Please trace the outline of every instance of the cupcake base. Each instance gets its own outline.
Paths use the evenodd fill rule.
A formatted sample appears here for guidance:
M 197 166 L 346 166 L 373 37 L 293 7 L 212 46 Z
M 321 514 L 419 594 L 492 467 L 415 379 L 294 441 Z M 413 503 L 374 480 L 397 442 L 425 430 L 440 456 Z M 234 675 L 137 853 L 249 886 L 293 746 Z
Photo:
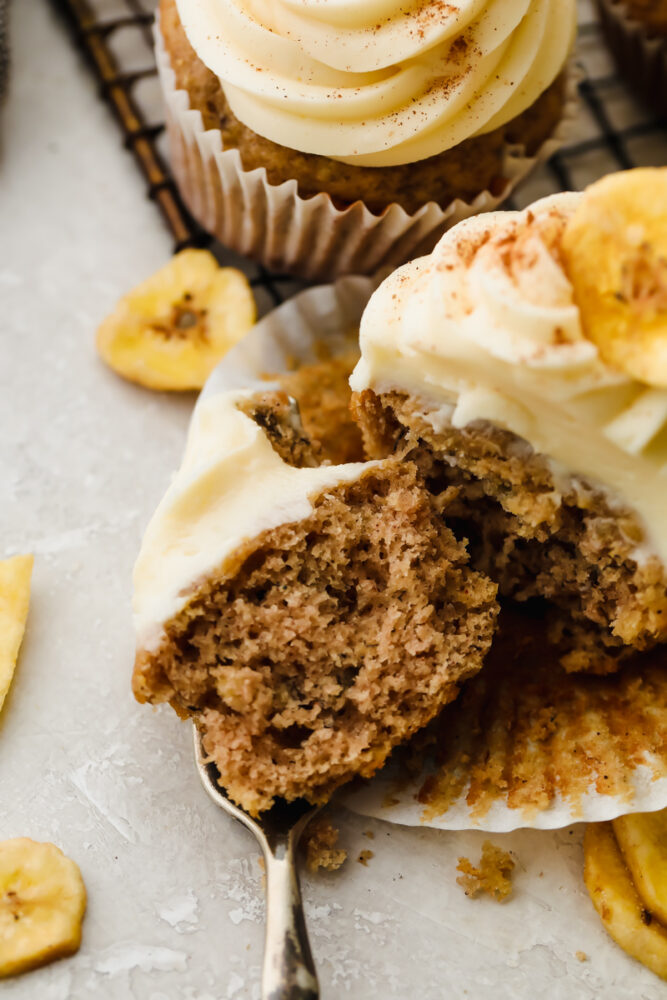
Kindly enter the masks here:
M 637 96 L 661 119 L 667 119 L 667 36 L 654 33 L 650 25 L 633 19 L 629 7 L 621 0 L 596 0 L 604 36 L 621 75 Z
M 232 115 L 217 77 L 200 61 L 186 38 L 174 0 L 162 0 L 156 39 L 157 59 L 167 107 L 167 121 L 172 171 L 191 214 L 225 245 L 275 270 L 313 280 L 334 278 L 347 273 L 369 274 L 384 266 L 393 267 L 431 250 L 444 231 L 468 216 L 496 208 L 538 161 L 552 154 L 562 142 L 562 125 L 572 106 L 565 75 L 558 78 L 530 110 L 488 135 L 475 137 L 446 152 L 414 164 L 382 168 L 361 167 L 285 148 L 252 132 Z

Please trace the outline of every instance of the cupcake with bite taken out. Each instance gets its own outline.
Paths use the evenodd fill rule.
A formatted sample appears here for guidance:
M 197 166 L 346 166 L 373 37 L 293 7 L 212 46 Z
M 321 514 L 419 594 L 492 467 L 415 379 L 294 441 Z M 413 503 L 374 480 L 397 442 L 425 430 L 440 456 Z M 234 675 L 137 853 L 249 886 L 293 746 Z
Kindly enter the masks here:
M 501 604 L 522 606 L 546 651 L 538 671 L 610 675 L 645 651 L 667 649 L 667 170 L 640 170 L 610 176 L 581 194 L 558 194 L 522 212 L 498 212 L 463 221 L 428 255 L 399 268 L 376 290 L 360 319 L 360 358 L 351 377 L 353 414 L 364 438 L 350 432 L 348 390 L 327 359 L 314 369 L 258 380 L 246 364 L 225 360 L 195 409 L 183 463 L 148 526 L 134 570 L 134 607 L 137 642 L 133 687 L 139 702 L 167 702 L 194 722 L 230 796 L 252 814 L 269 808 L 277 797 L 321 802 L 355 776 L 371 777 L 394 749 L 432 721 L 476 673 L 486 671 Z M 599 725 L 579 698 L 576 711 Z M 249 341 L 245 358 L 263 356 Z
M 276 269 L 320 279 L 397 264 L 431 248 L 445 229 L 467 216 L 496 206 L 542 155 L 551 151 L 566 104 L 565 64 L 577 29 L 575 0 L 463 0 L 447 4 L 435 0 L 405 5 L 389 0 L 361 4 L 350 0 L 266 3 L 243 0 L 162 0 L 157 37 L 158 61 L 166 99 L 172 168 L 191 213 L 223 243 Z

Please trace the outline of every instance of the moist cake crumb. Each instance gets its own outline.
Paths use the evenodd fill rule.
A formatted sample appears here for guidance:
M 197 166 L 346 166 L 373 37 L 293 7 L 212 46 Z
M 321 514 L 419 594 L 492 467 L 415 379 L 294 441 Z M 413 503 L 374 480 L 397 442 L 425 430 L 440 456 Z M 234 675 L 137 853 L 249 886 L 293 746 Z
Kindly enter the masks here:
M 446 707 L 428 729 L 419 734 L 420 743 L 432 738 L 429 759 L 436 765 L 425 770 L 417 800 L 424 806 L 423 822 L 445 814 L 458 801 L 463 800 L 477 823 L 498 803 L 521 815 L 521 825 L 532 825 L 537 813 L 565 802 L 572 815 L 580 817 L 583 799 L 590 791 L 617 799 L 631 812 L 635 788 L 629 774 L 637 767 L 645 767 L 650 781 L 663 775 L 667 767 L 667 675 L 662 647 L 630 657 L 615 675 L 567 674 L 559 666 L 557 649 L 546 644 L 544 618 L 529 616 L 526 607 L 502 605 L 493 645 L 482 670 L 464 686 L 455 704 Z M 401 766 L 401 789 L 416 780 L 409 769 L 402 769 L 402 758 L 411 751 L 408 745 L 395 757 Z
M 614 672 L 628 655 L 667 641 L 667 575 L 657 556 L 639 559 L 637 553 L 645 542 L 644 529 L 637 514 L 610 499 L 605 492 L 580 477 L 557 480 L 547 457 L 534 451 L 527 441 L 510 432 L 480 420 L 460 429 L 443 420 L 435 428 L 427 402 L 395 391 L 379 395 L 367 389 L 353 398 L 353 406 L 363 432 L 366 452 L 375 459 L 391 454 L 416 466 L 433 495 L 455 487 L 458 501 L 448 510 L 448 522 L 457 536 L 468 541 L 473 567 L 498 583 L 500 595 L 519 602 L 545 602 L 548 609 L 548 638 L 560 652 L 560 663 L 569 672 L 585 671 L 600 674 Z
M 306 858 L 306 865 L 311 874 L 321 869 L 329 871 L 339 870 L 347 858 L 347 851 L 343 848 L 336 847 L 339 836 L 339 830 L 335 828 L 328 816 L 317 816 L 307 827 L 304 833 L 302 843 Z
M 367 849 L 362 850 L 357 858 L 357 861 L 364 866 L 368 866 L 368 861 L 374 857 L 374 851 Z
M 463 888 L 466 896 L 475 898 L 484 892 L 500 902 L 508 898 L 512 893 L 511 879 L 515 864 L 511 854 L 494 845 L 489 840 L 483 843 L 481 858 L 476 868 L 467 857 L 458 858 L 457 870 L 462 873 L 456 880 L 457 884 Z
M 139 701 L 168 701 L 184 716 L 193 716 L 203 731 L 203 747 L 216 764 L 228 793 L 252 815 L 269 808 L 277 797 L 325 802 L 337 787 L 357 774 L 368 778 L 383 764 L 391 749 L 411 736 L 457 695 L 460 683 L 480 669 L 492 639 L 497 613 L 494 584 L 467 567 L 467 553 L 441 520 L 447 502 L 433 503 L 413 467 L 389 462 L 362 473 L 359 480 L 326 491 L 315 499 L 309 517 L 264 532 L 238 549 L 234 562 L 203 580 L 183 609 L 165 624 L 164 638 L 157 649 L 137 652 L 133 689 Z
M 266 375 L 269 380 L 279 382 L 280 388 L 254 394 L 239 405 L 240 409 L 263 429 L 275 450 L 288 464 L 298 468 L 363 461 L 365 456 L 361 432 L 351 413 L 351 391 L 349 385 L 349 377 L 359 357 L 357 340 L 341 354 L 334 357 L 324 357 L 316 362 L 279 375 Z
M 384 762 L 393 747 L 409 739 L 457 695 L 460 684 L 480 668 L 491 643 L 497 614 L 496 585 L 469 568 L 465 545 L 455 539 L 447 524 L 447 506 L 455 501 L 456 490 L 432 497 L 415 466 L 390 459 L 361 471 L 358 478 L 311 496 L 312 512 L 301 521 L 282 524 L 240 544 L 233 557 L 194 585 L 185 606 L 165 623 L 159 647 L 137 651 L 133 686 L 138 701 L 169 702 L 182 717 L 193 717 L 202 731 L 204 748 L 219 769 L 222 783 L 232 798 L 253 815 L 270 808 L 277 798 L 325 802 L 336 788 L 356 775 L 369 778 Z M 360 446 L 360 438 L 334 432 L 346 423 L 349 392 L 341 375 L 351 360 L 329 369 L 330 400 L 319 412 L 310 400 L 309 373 L 296 373 L 291 384 L 248 400 L 243 410 L 260 424 L 287 466 L 322 465 L 343 438 L 346 457 Z M 301 404 L 309 432 L 290 413 L 289 394 Z
M 357 335 L 354 330 L 354 343 L 339 356 L 323 359 L 313 365 L 305 365 L 292 372 L 281 375 L 279 379 L 283 391 L 297 400 L 302 424 L 305 432 L 311 440 L 317 441 L 322 461 L 334 464 L 362 461 L 365 457 L 361 432 L 350 411 L 351 395 L 348 379 L 359 358 Z

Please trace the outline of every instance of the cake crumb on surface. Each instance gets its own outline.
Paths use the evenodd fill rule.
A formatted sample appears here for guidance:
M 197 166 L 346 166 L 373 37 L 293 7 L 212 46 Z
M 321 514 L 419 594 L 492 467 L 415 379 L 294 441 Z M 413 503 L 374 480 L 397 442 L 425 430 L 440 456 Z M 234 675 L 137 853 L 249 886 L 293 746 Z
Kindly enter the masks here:
M 482 893 L 486 893 L 492 896 L 498 901 L 503 901 L 512 894 L 511 874 L 516 864 L 509 853 L 494 845 L 489 840 L 483 843 L 481 858 L 476 868 L 467 857 L 459 857 L 457 868 L 462 874 L 457 879 L 457 884 L 461 886 L 468 897 L 475 898 Z
M 361 851 L 357 859 L 358 862 L 366 867 L 368 865 L 368 861 L 374 857 L 374 852 L 370 850 L 366 849 Z
M 314 819 L 307 828 L 304 834 L 303 845 L 305 852 L 307 869 L 312 873 L 322 869 L 329 871 L 339 870 L 347 858 L 347 851 L 342 848 L 336 847 L 339 835 L 339 830 L 335 828 L 327 816 L 321 816 Z
M 369 839 L 374 839 L 375 836 L 374 831 L 369 829 L 369 830 L 364 831 L 364 836 L 368 838 Z
M 588 960 L 588 954 L 583 951 L 579 950 L 575 952 L 575 956 L 579 962 L 584 962 Z

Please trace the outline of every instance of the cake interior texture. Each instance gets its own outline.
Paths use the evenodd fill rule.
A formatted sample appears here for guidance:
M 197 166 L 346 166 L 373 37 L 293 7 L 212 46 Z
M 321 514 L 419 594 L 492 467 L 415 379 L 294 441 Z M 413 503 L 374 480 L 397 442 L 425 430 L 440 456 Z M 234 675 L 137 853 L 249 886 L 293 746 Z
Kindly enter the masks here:
M 626 655 L 667 641 L 667 576 L 658 556 L 638 557 L 646 540 L 643 527 L 634 511 L 622 507 L 601 488 L 581 477 L 557 475 L 547 457 L 534 452 L 526 440 L 481 420 L 458 429 L 440 418 L 429 420 L 429 404 L 395 391 L 379 395 L 368 389 L 354 398 L 353 404 L 369 456 L 377 458 L 392 454 L 415 466 L 434 497 L 456 491 L 457 499 L 448 505 L 448 522 L 457 536 L 467 538 L 473 567 L 498 583 L 500 595 L 521 602 L 547 602 L 548 637 L 561 651 L 560 661 L 567 671 L 613 672 Z
M 359 481 L 327 491 L 316 500 L 309 518 L 262 533 L 237 553 L 237 568 L 210 577 L 166 626 L 166 638 L 156 653 L 139 653 L 133 686 L 139 700 L 169 700 L 180 713 L 194 715 L 203 728 L 205 748 L 217 765 L 228 793 L 253 815 L 270 807 L 276 796 L 323 801 L 353 775 L 370 776 L 384 762 L 392 748 L 422 727 L 457 693 L 459 684 L 481 667 L 492 638 L 496 609 L 494 584 L 468 567 L 465 548 L 444 525 L 442 515 L 448 497 L 434 498 L 423 489 L 414 466 L 391 462 L 365 472 Z
M 356 775 L 369 777 L 382 765 L 394 746 L 409 739 L 457 695 L 461 683 L 480 669 L 492 640 L 498 608 L 495 583 L 470 568 L 466 548 L 446 526 L 447 508 L 457 491 L 434 496 L 426 489 L 416 465 L 391 459 L 366 470 L 358 480 L 329 489 L 315 498 L 308 518 L 263 532 L 238 548 L 230 562 L 196 586 L 184 608 L 167 623 L 161 645 L 154 651 L 140 650 L 135 664 L 134 691 L 139 701 L 170 702 L 180 715 L 193 717 L 202 730 L 205 749 L 217 766 L 224 786 L 234 800 L 254 815 L 269 808 L 277 797 L 325 802 L 336 788 Z M 358 460 L 364 456 L 360 431 L 350 416 L 348 377 L 358 354 L 327 360 L 281 377 L 281 389 L 268 388 L 245 401 L 241 410 L 260 425 L 284 463 L 298 467 Z
M 359 357 L 357 333 L 353 331 L 354 340 L 348 349 L 339 355 L 301 366 L 279 377 L 279 390 L 274 388 L 254 395 L 240 408 L 264 429 L 274 448 L 287 464 L 297 467 L 358 462 L 365 460 L 364 444 L 360 428 L 352 416 L 349 377 Z

